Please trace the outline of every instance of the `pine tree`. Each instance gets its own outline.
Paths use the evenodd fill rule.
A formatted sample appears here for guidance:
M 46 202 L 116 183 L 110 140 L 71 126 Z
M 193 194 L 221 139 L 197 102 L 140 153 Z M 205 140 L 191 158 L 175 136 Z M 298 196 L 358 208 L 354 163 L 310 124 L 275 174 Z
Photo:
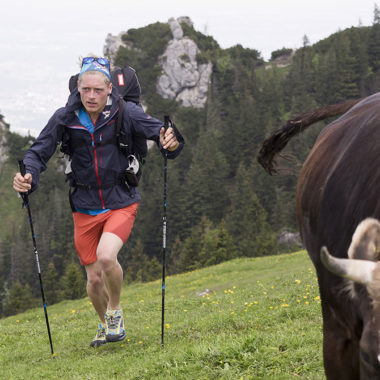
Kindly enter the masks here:
M 36 305 L 37 301 L 33 296 L 29 285 L 27 283 L 24 287 L 18 280 L 7 292 L 2 302 L 3 315 L 6 316 L 13 315 L 24 311 Z
M 11 239 L 8 235 L 5 238 L 1 240 L 0 245 L 0 285 L 7 281 L 9 272 L 10 271 L 11 261 L 11 250 L 12 244 Z
M 223 218 L 223 210 L 228 201 L 226 186 L 229 182 L 229 172 L 225 154 L 219 151 L 217 147 L 211 142 L 214 141 L 213 132 L 208 133 L 202 132 L 194 154 L 185 185 L 187 189 L 183 203 L 180 207 L 183 209 L 183 218 L 186 223 L 184 227 L 187 233 L 196 225 L 198 224 L 203 216 L 216 224 Z
M 86 294 L 86 282 L 80 267 L 77 263 L 71 262 L 66 268 L 64 276 L 60 279 L 61 297 L 64 299 L 78 299 L 84 297 Z
M 145 251 L 141 240 L 139 238 L 135 246 L 129 253 L 129 259 L 126 261 L 125 278 L 128 283 L 136 281 L 143 282 L 154 280 L 158 278 L 161 274 L 162 268 L 158 260 L 155 256 L 151 257 L 148 256 Z
M 230 212 L 226 218 L 227 228 L 232 237 L 237 250 L 237 256 L 261 256 L 276 253 L 276 245 L 274 235 L 267 221 L 267 216 L 256 195 L 253 191 L 253 179 L 250 175 L 250 172 L 242 162 L 239 168 L 237 176 L 237 183 L 231 193 L 231 208 Z
M 202 267 L 207 259 L 207 252 L 204 251 L 204 241 L 205 237 L 209 232 L 212 228 L 212 224 L 206 217 L 202 217 L 200 223 L 193 227 L 190 235 L 185 240 L 178 255 L 178 258 L 176 262 L 176 272 L 182 272 L 197 269 Z
M 376 72 L 380 69 L 380 12 L 379 7 L 375 3 L 374 10 L 374 15 L 373 24 L 370 35 L 369 39 L 368 50 L 369 64 L 373 71 Z
M 233 244 L 232 238 L 225 227 L 225 223 L 223 219 L 218 228 L 207 230 L 202 240 L 203 244 L 200 255 L 202 262 L 202 266 L 208 266 L 217 264 L 233 258 L 235 257 L 236 253 Z
M 51 261 L 48 266 L 48 270 L 44 273 L 43 279 L 45 299 L 46 299 L 46 303 L 51 305 L 60 301 L 59 288 L 59 275 L 55 268 L 53 261 Z
M 336 48 L 337 63 L 339 67 L 338 76 L 338 90 L 336 95 L 336 99 L 339 103 L 348 99 L 353 99 L 359 97 L 359 93 L 358 78 L 359 73 L 355 69 L 355 58 L 351 52 L 351 46 L 350 39 L 348 34 L 342 34 L 336 39 L 335 50 Z

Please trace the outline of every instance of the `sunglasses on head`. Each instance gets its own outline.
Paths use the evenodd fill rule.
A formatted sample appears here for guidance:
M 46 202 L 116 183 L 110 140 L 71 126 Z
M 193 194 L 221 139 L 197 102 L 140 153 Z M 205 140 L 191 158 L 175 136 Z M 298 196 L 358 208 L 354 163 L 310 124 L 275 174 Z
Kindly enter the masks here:
M 93 62 L 95 61 L 99 63 L 101 65 L 105 67 L 110 71 L 110 66 L 109 62 L 106 58 L 98 57 L 84 57 L 82 61 L 82 68 L 84 64 L 88 64 Z

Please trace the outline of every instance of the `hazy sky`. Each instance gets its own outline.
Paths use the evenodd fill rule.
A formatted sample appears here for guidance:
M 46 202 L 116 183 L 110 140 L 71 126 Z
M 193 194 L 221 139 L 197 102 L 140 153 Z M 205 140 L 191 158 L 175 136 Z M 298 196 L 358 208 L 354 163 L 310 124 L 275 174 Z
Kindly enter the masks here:
M 67 0 L 63 1 L 49 0 L 1 0 L 0 7 L 0 112 L 11 126 L 11 131 L 36 135 L 40 132 L 54 111 L 65 104 L 68 94 L 68 77 L 78 71 L 78 57 L 91 52 L 101 55 L 107 33 L 116 35 L 131 28 L 139 28 L 158 21 L 165 22 L 171 17 L 190 16 L 196 30 L 212 36 L 223 49 L 239 44 L 259 51 L 267 61 L 272 52 L 283 47 L 298 48 L 302 46 L 303 35 L 308 35 L 311 45 L 340 30 L 359 25 L 367 26 L 372 25 L 375 0 L 229 0 L 192 0 L 188 1 L 172 0 L 143 0 L 139 1 L 115 0 Z

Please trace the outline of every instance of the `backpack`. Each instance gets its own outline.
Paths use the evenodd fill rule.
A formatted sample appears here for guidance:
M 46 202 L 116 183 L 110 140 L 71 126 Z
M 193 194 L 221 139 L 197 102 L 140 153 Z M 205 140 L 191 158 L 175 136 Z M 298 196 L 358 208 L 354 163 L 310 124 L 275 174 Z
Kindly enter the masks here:
M 147 142 L 145 138 L 136 136 L 133 137 L 133 153 L 130 148 L 132 144 L 128 141 L 128 137 L 121 131 L 123 110 L 125 103 L 123 102 L 131 101 L 140 106 L 140 100 L 141 88 L 135 71 L 132 67 L 128 66 L 122 68 L 115 66 L 111 73 L 111 81 L 113 86 L 117 88 L 120 96 L 119 103 L 119 111 L 115 121 L 115 138 L 120 149 L 124 154 L 128 155 L 132 154 L 136 156 L 141 163 L 144 163 L 144 159 L 147 155 L 148 151 Z M 61 152 L 70 155 L 68 149 L 69 143 L 63 127 L 63 130 L 59 134 L 58 142 L 61 142 Z M 69 81 L 69 88 L 71 94 L 77 87 L 77 83 L 79 75 L 80 74 L 72 75 Z

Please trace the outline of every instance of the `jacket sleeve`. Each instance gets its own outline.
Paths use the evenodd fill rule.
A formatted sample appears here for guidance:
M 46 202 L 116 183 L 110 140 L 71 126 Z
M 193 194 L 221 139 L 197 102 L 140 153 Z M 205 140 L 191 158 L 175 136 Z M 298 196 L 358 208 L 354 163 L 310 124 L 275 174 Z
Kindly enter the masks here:
M 62 108 L 55 112 L 55 113 L 50 119 L 45 127 L 32 145 L 25 154 L 24 161 L 26 168 L 26 172 L 32 174 L 32 185 L 31 192 L 35 190 L 38 186 L 40 177 L 40 173 L 46 170 L 47 163 L 56 150 L 59 138 L 59 129 L 62 124 L 60 122 L 63 110 Z
M 127 102 L 124 112 L 126 112 L 123 119 L 127 125 L 122 126 L 129 128 L 131 132 L 147 139 L 155 141 L 163 154 L 165 151 L 161 145 L 159 137 L 161 128 L 165 125 L 163 122 L 157 119 L 152 117 L 144 112 L 141 106 L 137 105 L 132 102 Z M 177 133 L 180 131 L 176 130 L 176 136 L 179 143 L 179 147 L 174 151 L 167 151 L 167 158 L 172 159 L 176 158 L 182 150 L 184 145 L 184 140 L 180 133 L 178 137 Z

